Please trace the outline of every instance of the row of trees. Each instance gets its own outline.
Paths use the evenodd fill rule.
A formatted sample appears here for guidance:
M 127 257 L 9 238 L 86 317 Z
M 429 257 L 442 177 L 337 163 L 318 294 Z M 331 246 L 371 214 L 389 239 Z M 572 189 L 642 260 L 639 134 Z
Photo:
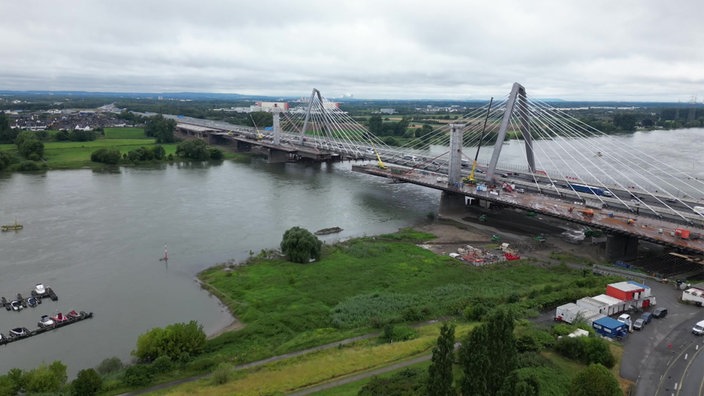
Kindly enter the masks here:
M 425 373 L 414 370 L 406 370 L 390 378 L 375 378 L 360 390 L 359 396 L 382 394 L 390 395 L 424 394 L 442 396 L 468 395 L 491 396 L 523 395 L 528 396 L 555 393 L 555 388 L 541 389 L 544 385 L 541 381 L 549 364 L 540 354 L 541 348 L 531 336 L 522 335 L 518 340 L 514 335 L 514 318 L 505 308 L 493 312 L 485 323 L 481 324 L 464 337 L 458 347 L 455 341 L 455 326 L 448 323 L 443 324 L 436 345 L 433 349 L 431 364 Z M 577 339 L 582 346 L 577 346 L 573 338 L 563 337 L 572 341 L 554 349 L 567 357 L 576 358 L 588 366 L 571 380 L 567 379 L 560 381 L 563 385 L 557 388 L 570 395 L 593 396 L 611 396 L 622 395 L 618 382 L 608 368 L 613 366 L 614 361 L 606 341 L 593 337 L 585 337 Z M 461 371 L 462 377 L 455 381 L 454 375 Z M 574 350 L 565 354 L 566 349 Z

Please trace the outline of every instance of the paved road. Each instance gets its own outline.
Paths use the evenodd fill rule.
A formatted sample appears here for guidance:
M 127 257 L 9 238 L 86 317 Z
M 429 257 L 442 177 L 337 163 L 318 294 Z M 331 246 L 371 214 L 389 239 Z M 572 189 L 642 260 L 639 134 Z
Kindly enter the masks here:
M 655 319 L 642 330 L 633 332 L 624 342 L 624 351 L 620 371 L 622 377 L 636 382 L 633 396 L 669 395 L 673 394 L 688 395 L 701 395 L 700 391 L 692 389 L 701 386 L 702 370 L 697 368 L 704 367 L 704 353 L 700 353 L 704 339 L 694 336 L 691 332 L 692 326 L 698 321 L 704 319 L 704 309 L 695 306 L 683 304 L 678 301 L 682 293 L 670 284 L 664 284 L 646 280 L 656 298 L 658 307 L 667 307 L 669 311 L 668 316 L 662 319 Z M 681 386 L 683 378 L 689 388 L 686 392 Z M 677 393 L 674 387 L 676 382 L 681 393 Z

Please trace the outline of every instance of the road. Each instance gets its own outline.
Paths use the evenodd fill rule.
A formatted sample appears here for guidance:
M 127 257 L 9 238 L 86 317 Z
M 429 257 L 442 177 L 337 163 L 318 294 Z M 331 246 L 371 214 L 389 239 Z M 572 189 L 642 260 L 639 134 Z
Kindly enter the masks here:
M 620 371 L 622 377 L 636 382 L 633 396 L 670 395 L 701 395 L 704 388 L 702 373 L 704 369 L 704 353 L 700 353 L 704 346 L 704 338 L 693 335 L 690 328 L 698 321 L 704 319 L 704 310 L 697 306 L 682 304 L 678 300 L 682 293 L 672 285 L 649 281 L 647 283 L 657 300 L 657 306 L 669 308 L 668 316 L 662 319 L 655 319 L 642 330 L 633 332 L 624 342 L 624 351 Z

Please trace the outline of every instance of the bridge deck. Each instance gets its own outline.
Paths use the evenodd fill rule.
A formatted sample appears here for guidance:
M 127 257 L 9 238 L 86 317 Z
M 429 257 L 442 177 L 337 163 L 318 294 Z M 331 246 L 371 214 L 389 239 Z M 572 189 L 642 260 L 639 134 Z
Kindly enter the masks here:
M 353 165 L 352 170 L 359 172 L 424 186 L 435 189 L 463 195 L 467 197 L 477 198 L 497 204 L 518 208 L 566 220 L 571 222 L 614 233 L 631 236 L 644 240 L 699 254 L 704 253 L 704 239 L 683 239 L 673 234 L 675 230 L 684 226 L 676 223 L 648 216 L 640 216 L 633 213 L 611 209 L 599 209 L 587 208 L 578 203 L 568 201 L 540 194 L 512 192 L 507 192 L 498 188 L 488 191 L 477 191 L 476 187 L 462 184 L 458 186 L 449 185 L 444 182 L 446 175 L 430 172 L 404 168 L 394 168 L 382 169 L 373 165 Z M 692 227 L 685 227 L 694 234 L 704 234 L 704 230 Z M 581 210 L 589 210 L 593 211 L 593 216 L 585 216 Z

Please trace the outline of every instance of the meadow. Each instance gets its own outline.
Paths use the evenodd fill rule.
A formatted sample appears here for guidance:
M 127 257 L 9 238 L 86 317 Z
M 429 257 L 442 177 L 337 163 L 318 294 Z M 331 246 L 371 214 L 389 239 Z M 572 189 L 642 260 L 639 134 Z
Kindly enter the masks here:
M 106 165 L 91 161 L 91 153 L 101 148 L 111 148 L 118 149 L 122 155 L 144 146 L 149 147 L 156 144 L 154 138 L 145 136 L 143 128 L 104 128 L 104 134 L 93 141 L 52 141 L 44 142 L 44 157 L 46 168 L 50 170 L 92 168 L 102 168 Z M 177 143 L 160 144 L 165 150 L 166 156 L 175 155 L 177 147 Z M 0 151 L 6 151 L 18 156 L 17 147 L 13 144 L 0 144 Z M 225 158 L 242 160 L 242 156 L 225 151 Z M 49 131 L 49 136 L 54 136 L 57 131 Z
M 470 324 L 493 307 L 509 306 L 521 317 L 529 317 L 568 301 L 603 292 L 605 285 L 615 279 L 596 276 L 561 265 L 546 265 L 528 260 L 507 262 L 484 267 L 474 267 L 446 256 L 440 256 L 416 245 L 434 236 L 408 229 L 394 234 L 356 239 L 325 247 L 323 257 L 317 262 L 306 264 L 294 264 L 269 252 L 264 252 L 239 265 L 222 265 L 206 270 L 199 275 L 204 287 L 219 297 L 245 325 L 241 330 L 226 333 L 209 341 L 204 358 L 239 364 L 337 341 L 357 335 L 372 333 L 389 326 L 401 327 L 434 319 L 452 317 Z M 424 347 L 393 358 L 407 358 L 430 350 L 435 339 L 431 335 Z M 353 372 L 369 368 L 357 367 Z

